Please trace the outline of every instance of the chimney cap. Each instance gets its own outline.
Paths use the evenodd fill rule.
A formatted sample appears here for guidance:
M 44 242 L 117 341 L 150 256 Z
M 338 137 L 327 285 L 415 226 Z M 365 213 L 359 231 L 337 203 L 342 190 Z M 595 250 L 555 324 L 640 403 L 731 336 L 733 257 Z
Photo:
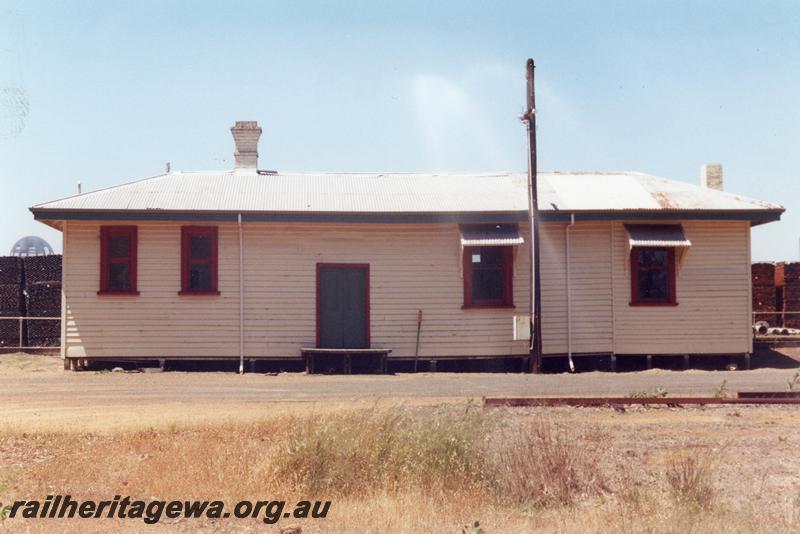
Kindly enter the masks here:
M 234 126 L 230 130 L 256 130 L 261 133 L 261 129 L 258 125 L 258 121 L 236 121 Z

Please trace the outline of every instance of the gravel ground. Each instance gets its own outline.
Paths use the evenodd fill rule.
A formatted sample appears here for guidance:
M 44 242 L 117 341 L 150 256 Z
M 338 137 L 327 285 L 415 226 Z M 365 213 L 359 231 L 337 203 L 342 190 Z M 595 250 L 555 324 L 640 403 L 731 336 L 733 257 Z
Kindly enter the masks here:
M 286 373 L 277 375 L 212 372 L 197 373 L 177 372 L 149 373 L 64 372 L 59 358 L 44 356 L 0 355 L 0 373 L 4 378 L 0 393 L 0 421 L 30 424 L 36 420 L 60 419 L 67 423 L 71 420 L 92 420 L 100 417 L 119 422 L 157 412 L 162 418 L 172 410 L 176 418 L 213 413 L 223 417 L 259 412 L 256 407 L 309 403 L 440 402 L 463 402 L 487 396 L 626 396 L 634 392 L 666 390 L 670 396 L 686 395 L 711 396 L 724 382 L 728 391 L 786 390 L 787 383 L 796 374 L 796 369 L 760 369 L 748 371 L 680 371 L 652 370 L 617 374 L 600 372 L 550 375 L 467 373 L 430 373 L 387 375 L 307 375 L 300 373 Z

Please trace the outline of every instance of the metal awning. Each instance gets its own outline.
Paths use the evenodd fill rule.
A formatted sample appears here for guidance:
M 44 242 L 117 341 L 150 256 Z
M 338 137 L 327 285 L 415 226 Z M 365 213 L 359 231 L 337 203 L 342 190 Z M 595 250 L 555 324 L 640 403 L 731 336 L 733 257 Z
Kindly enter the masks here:
M 625 224 L 625 228 L 628 234 L 629 240 L 629 247 L 667 247 L 686 248 L 691 247 L 691 241 L 686 238 L 682 226 L 678 224 L 668 225 L 657 225 L 649 224 L 645 225 L 633 224 Z
M 460 237 L 462 246 L 498 246 L 521 245 L 525 240 L 521 237 L 518 224 L 469 224 L 460 226 Z

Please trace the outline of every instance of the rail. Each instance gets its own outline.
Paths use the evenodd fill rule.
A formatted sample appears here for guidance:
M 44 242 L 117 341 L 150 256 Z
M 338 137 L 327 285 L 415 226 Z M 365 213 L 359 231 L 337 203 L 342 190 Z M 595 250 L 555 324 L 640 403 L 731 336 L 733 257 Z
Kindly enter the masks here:
M 774 392 L 763 392 L 752 395 L 744 395 L 740 393 L 736 398 L 721 397 L 649 397 L 641 398 L 619 397 L 483 397 L 483 406 L 502 407 L 527 407 L 540 406 L 544 407 L 561 406 L 592 407 L 616 407 L 628 405 L 665 405 L 669 407 L 680 407 L 694 405 L 800 405 L 800 399 L 796 396 L 776 396 Z
M 54 327 L 46 323 L 50 321 L 61 321 L 61 317 L 9 316 L 11 317 L 0 317 L 0 351 L 7 351 L 11 349 L 18 351 L 32 350 L 59 349 L 61 340 L 60 324 Z M 33 334 L 30 332 L 33 325 Z M 34 340 L 33 344 L 28 342 Z M 41 320 L 45 324 L 39 323 Z

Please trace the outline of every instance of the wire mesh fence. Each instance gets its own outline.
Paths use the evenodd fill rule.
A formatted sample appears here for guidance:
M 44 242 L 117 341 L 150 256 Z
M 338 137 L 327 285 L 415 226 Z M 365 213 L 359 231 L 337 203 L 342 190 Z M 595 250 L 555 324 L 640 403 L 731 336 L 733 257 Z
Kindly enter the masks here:
M 0 317 L 0 349 L 15 349 L 20 350 L 60 348 L 61 317 L 29 317 L 17 316 L 15 317 Z

